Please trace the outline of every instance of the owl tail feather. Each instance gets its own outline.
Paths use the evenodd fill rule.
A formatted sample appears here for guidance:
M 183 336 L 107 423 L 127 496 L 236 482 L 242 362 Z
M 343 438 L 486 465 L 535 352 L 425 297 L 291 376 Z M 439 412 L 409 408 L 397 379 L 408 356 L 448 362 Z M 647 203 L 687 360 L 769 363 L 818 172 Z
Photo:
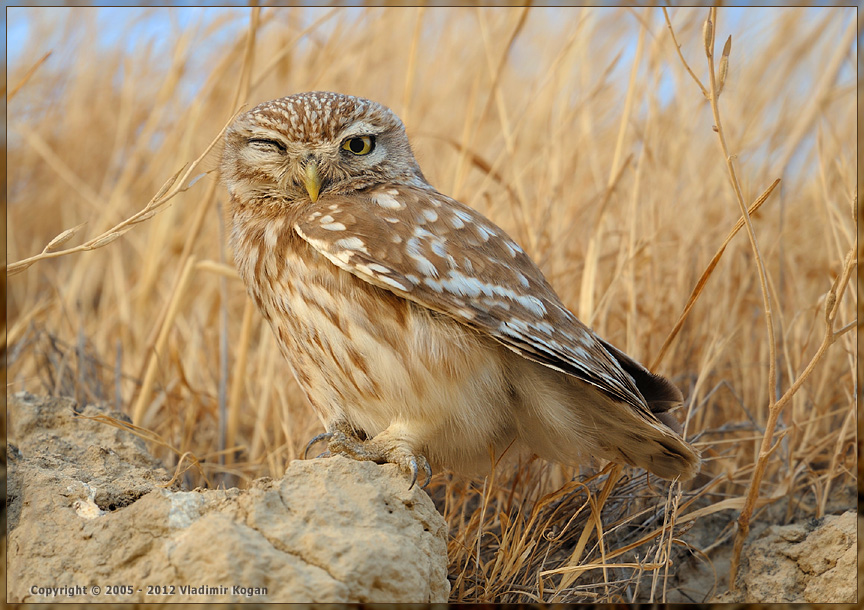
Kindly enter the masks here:
M 561 375 L 559 386 L 527 395 L 519 420 L 519 437 L 533 452 L 548 460 L 577 465 L 587 457 L 597 457 L 645 469 L 664 479 L 690 480 L 699 472 L 700 458 L 696 450 L 677 434 L 669 424 L 674 424 L 672 415 L 666 412 L 650 413 L 596 391 L 593 386 L 574 378 Z

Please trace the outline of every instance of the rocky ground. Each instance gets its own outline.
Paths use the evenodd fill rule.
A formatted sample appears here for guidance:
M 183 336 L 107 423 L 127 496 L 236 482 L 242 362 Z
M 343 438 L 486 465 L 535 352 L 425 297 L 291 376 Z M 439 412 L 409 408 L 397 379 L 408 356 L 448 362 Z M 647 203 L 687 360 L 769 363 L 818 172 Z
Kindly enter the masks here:
M 857 519 L 854 510 L 838 515 L 828 515 L 822 519 L 782 526 L 769 526 L 761 536 L 746 545 L 743 552 L 737 591 L 723 593 L 714 600 L 721 603 L 758 601 L 766 603 L 855 603 L 857 596 L 856 560 L 857 554 Z
M 74 401 L 19 394 L 9 399 L 10 421 L 8 520 L 8 601 L 218 602 L 235 601 L 278 602 L 445 602 L 448 597 L 446 525 L 425 492 L 407 486 L 406 479 L 392 467 L 338 458 L 291 462 L 282 480 L 259 479 L 247 490 L 183 490 L 169 483 L 170 475 L 150 455 L 142 441 L 126 431 L 78 416 Z M 125 417 L 88 405 L 79 415 Z
M 407 488 L 406 479 L 394 467 L 350 460 L 341 457 L 291 462 L 281 480 L 259 479 L 247 489 L 183 490 L 150 454 L 143 441 L 127 431 L 89 418 L 107 415 L 128 422 L 125 416 L 91 404 L 82 409 L 68 399 L 43 399 L 24 393 L 9 397 L 8 498 L 8 602 L 231 602 L 447 602 L 450 587 L 447 576 L 447 526 L 424 491 Z M 714 598 L 722 602 L 771 602 L 856 603 L 856 514 L 851 511 L 822 519 L 754 531 L 744 551 L 738 590 Z M 681 570 L 679 587 L 711 591 Z

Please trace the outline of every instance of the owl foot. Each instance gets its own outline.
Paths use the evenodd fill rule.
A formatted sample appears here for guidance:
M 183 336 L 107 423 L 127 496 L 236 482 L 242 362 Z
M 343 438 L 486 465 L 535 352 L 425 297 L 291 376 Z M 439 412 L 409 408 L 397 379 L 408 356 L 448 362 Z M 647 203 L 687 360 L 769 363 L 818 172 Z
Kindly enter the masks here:
M 415 455 L 404 442 L 396 441 L 388 442 L 376 439 L 361 440 L 341 429 L 337 429 L 332 432 L 322 433 L 311 440 L 307 448 L 321 440 L 327 439 L 329 451 L 333 454 L 341 454 L 357 460 L 365 460 L 379 463 L 393 463 L 412 476 L 409 491 L 417 481 L 418 473 L 422 470 L 425 478 L 421 488 L 425 488 L 430 482 L 432 475 L 431 467 L 425 457 L 421 455 Z

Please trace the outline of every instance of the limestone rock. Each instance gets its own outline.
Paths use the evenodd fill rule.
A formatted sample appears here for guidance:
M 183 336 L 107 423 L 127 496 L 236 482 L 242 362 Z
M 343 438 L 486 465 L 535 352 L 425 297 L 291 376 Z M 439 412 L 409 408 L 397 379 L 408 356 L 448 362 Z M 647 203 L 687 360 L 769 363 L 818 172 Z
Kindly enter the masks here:
M 771 526 L 757 539 L 745 545 L 739 570 L 738 591 L 720 596 L 714 601 L 723 602 L 770 603 L 806 602 L 811 603 L 856 603 L 856 546 L 857 536 L 855 511 L 849 511 L 841 515 L 827 515 L 823 519 L 783 526 Z
M 354 461 L 340 457 L 292 462 L 281 480 L 259 479 L 246 489 L 184 491 L 168 485 L 170 476 L 148 453 L 144 443 L 126 431 L 76 416 L 73 400 L 40 399 L 24 393 L 9 398 L 10 432 L 9 473 L 8 601 L 20 602 L 230 602 L 446 602 L 450 590 L 446 572 L 446 525 L 427 495 L 416 487 L 408 491 L 407 479 L 393 466 Z M 99 417 L 108 411 L 90 405 L 80 415 Z

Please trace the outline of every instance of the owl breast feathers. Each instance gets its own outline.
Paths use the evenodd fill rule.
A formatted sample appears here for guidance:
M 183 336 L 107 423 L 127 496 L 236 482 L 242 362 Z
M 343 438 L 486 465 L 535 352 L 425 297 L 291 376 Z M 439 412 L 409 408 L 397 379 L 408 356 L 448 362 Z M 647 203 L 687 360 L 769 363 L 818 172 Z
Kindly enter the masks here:
M 699 470 L 699 457 L 671 428 L 675 420 L 667 411 L 683 400 L 679 389 L 598 337 L 568 311 L 533 261 L 504 231 L 474 210 L 436 191 L 425 179 L 411 151 L 403 124 L 388 108 L 367 99 L 314 91 L 264 103 L 239 117 L 227 132 L 221 172 L 231 197 L 231 241 L 239 273 L 327 430 L 330 451 L 362 459 L 395 463 L 416 478 L 419 469 L 429 473 L 430 465 L 471 472 L 490 465 L 490 456 L 523 449 L 553 461 L 574 464 L 587 457 L 598 457 L 647 469 L 660 477 L 689 479 Z

